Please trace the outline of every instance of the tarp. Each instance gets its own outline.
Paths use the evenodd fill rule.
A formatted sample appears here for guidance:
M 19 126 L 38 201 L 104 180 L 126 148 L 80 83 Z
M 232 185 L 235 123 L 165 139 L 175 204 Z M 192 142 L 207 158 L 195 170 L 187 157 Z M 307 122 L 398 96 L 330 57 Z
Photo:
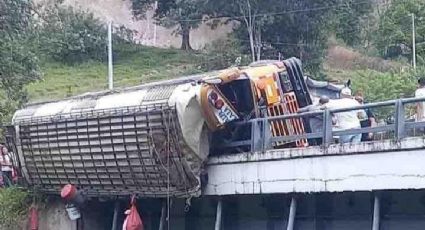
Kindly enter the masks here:
M 306 84 L 312 97 L 313 101 L 317 101 L 320 96 L 325 95 L 332 99 L 336 99 L 340 97 L 340 92 L 345 86 L 341 84 L 335 84 L 325 81 L 319 81 L 312 79 L 309 77 L 305 77 Z

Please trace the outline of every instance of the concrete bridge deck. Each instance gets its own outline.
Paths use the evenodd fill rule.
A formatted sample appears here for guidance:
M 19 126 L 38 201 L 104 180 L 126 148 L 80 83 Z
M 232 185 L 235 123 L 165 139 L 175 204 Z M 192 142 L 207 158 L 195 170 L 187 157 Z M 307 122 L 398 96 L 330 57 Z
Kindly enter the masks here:
M 387 140 L 354 144 L 336 144 L 325 147 L 316 147 L 268 150 L 264 152 L 244 153 L 211 157 L 208 163 L 208 183 L 203 190 L 204 195 L 264 194 L 283 193 L 294 193 L 362 191 L 397 189 L 425 189 L 425 137 L 409 137 L 399 141 Z

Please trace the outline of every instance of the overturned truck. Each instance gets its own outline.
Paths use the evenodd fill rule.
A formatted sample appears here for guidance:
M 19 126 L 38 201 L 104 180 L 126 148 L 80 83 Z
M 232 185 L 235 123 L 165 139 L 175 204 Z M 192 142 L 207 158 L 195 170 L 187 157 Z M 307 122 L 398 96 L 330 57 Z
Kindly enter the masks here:
M 240 138 L 253 135 L 250 127 L 241 130 L 233 123 L 243 123 L 259 117 L 284 115 L 297 112 L 298 108 L 311 104 L 311 100 L 298 59 L 292 58 L 284 61 L 263 61 L 254 63 L 247 67 L 230 68 L 226 70 L 197 75 L 112 91 L 89 93 L 59 101 L 31 104 L 16 112 L 7 133 L 8 144 L 14 153 L 15 162 L 28 185 L 33 186 L 46 193 L 57 194 L 62 186 L 69 183 L 76 185 L 88 196 L 97 197 L 107 197 L 137 194 L 143 197 L 162 197 L 171 196 L 186 197 L 200 194 L 200 177 L 205 162 L 209 154 L 220 154 L 244 151 L 253 151 L 249 145 L 241 146 L 237 144 L 223 145 L 223 143 L 237 143 Z M 270 130 L 273 136 L 301 134 L 310 128 L 301 120 L 293 119 L 287 122 L 277 122 L 271 125 Z M 280 143 L 274 147 L 297 146 L 308 146 L 307 141 L 300 140 L 295 143 Z

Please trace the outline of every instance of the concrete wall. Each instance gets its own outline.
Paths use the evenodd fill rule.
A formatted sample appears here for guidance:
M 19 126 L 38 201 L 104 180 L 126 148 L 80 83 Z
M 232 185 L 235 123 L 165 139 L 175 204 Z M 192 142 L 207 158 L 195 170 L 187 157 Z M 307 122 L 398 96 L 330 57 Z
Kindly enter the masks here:
M 68 218 L 68 216 L 65 209 L 65 205 L 59 200 L 55 199 L 56 200 L 52 200 L 47 204 L 45 209 L 40 210 L 39 215 L 39 229 L 52 230 L 56 229 L 65 230 L 75 230 L 76 228 L 76 223 Z
M 77 221 L 71 221 L 69 218 L 65 208 L 65 204 L 60 199 L 55 197 L 51 197 L 45 206 L 39 210 L 39 230 L 77 230 Z M 109 229 L 112 223 L 113 207 L 113 202 L 106 202 L 90 201 L 86 203 L 86 207 L 82 208 L 81 211 L 83 218 L 83 225 L 85 230 L 100 230 Z

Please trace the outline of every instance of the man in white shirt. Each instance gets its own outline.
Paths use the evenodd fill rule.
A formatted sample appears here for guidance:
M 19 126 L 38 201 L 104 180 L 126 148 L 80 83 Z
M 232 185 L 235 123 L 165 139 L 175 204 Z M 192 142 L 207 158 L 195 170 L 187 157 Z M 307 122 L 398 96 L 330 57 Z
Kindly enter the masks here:
M 425 102 L 418 102 L 416 106 L 416 121 L 425 121 Z M 425 77 L 423 77 L 418 80 L 418 87 L 416 91 L 415 92 L 415 98 L 424 98 L 425 96 Z
M 342 130 L 359 129 L 361 128 L 360 121 L 359 117 L 363 117 L 366 116 L 364 110 L 350 110 L 352 111 L 334 113 L 334 130 Z M 328 103 L 327 103 L 326 107 L 330 109 L 338 109 L 355 107 L 361 104 L 351 97 L 351 90 L 346 88 L 341 91 L 341 99 L 332 100 Z M 360 143 L 361 139 L 361 133 L 357 134 L 342 135 L 338 138 L 340 143 Z

